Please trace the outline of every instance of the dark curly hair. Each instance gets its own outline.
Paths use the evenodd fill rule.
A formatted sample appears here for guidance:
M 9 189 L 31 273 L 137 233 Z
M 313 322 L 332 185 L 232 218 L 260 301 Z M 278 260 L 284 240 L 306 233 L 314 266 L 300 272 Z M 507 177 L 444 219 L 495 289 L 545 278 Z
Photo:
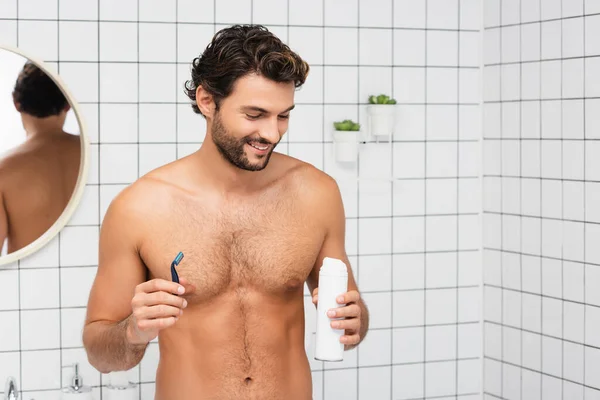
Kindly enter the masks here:
M 277 82 L 294 82 L 296 89 L 304 84 L 309 71 L 309 65 L 263 25 L 241 25 L 237 24 L 221 30 L 216 33 L 202 54 L 194 59 L 191 68 L 191 80 L 185 81 L 185 93 L 192 101 L 192 107 L 195 113 L 202 114 L 196 103 L 196 88 L 201 85 L 212 96 L 218 111 L 221 101 L 232 93 L 234 82 L 239 78 L 251 73 L 255 73 Z
M 41 118 L 57 115 L 64 111 L 68 104 L 67 100 L 63 93 L 56 83 L 42 70 L 38 66 L 31 62 L 27 61 L 20 72 L 14 87 L 13 98 L 19 106 L 20 111 L 36 117 Z

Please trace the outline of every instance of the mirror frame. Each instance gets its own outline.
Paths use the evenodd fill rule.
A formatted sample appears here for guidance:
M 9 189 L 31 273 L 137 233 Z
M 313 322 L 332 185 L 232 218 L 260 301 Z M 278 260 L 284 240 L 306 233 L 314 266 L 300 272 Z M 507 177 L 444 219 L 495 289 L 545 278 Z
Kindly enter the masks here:
M 12 253 L 0 257 L 0 268 L 5 267 L 35 253 L 46 245 L 57 236 L 71 218 L 77 209 L 79 205 L 88 180 L 90 151 L 90 140 L 88 136 L 88 131 L 79 106 L 73 95 L 59 75 L 53 71 L 41 60 L 18 48 L 6 45 L 0 44 L 0 50 L 10 51 L 23 57 L 34 63 L 48 75 L 58 86 L 67 99 L 74 113 L 79 126 L 80 133 L 81 151 L 80 166 L 75 188 L 67 205 L 57 220 L 52 224 L 50 228 L 35 240 L 26 246 Z

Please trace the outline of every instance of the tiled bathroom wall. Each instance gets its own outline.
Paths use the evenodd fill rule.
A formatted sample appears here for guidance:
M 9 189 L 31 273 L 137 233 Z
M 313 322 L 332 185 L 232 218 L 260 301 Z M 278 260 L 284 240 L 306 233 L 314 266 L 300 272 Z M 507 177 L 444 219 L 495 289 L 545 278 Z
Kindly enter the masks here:
M 600 250 L 600 165 L 598 161 L 600 146 L 600 2 L 592 0 L 491 0 L 485 2 L 484 67 L 484 227 L 485 323 L 485 391 L 487 399 L 553 400 L 558 399 L 600 399 Z
M 311 359 L 315 399 L 480 399 L 481 380 L 480 267 L 480 52 L 481 0 L 88 0 L 0 0 L 0 42 L 19 47 L 48 62 L 61 76 L 79 102 L 91 141 L 91 167 L 85 193 L 76 213 L 56 239 L 35 254 L 0 272 L 0 380 L 14 374 L 28 399 L 57 399 L 61 385 L 68 385 L 72 372 L 60 366 L 79 361 L 86 384 L 93 385 L 99 399 L 104 378 L 88 364 L 80 339 L 88 293 L 97 268 L 99 226 L 110 201 L 122 189 L 148 171 L 197 150 L 205 136 L 205 120 L 193 113 L 183 92 L 191 60 L 202 52 L 216 30 L 234 23 L 263 23 L 312 65 L 306 85 L 297 92 L 289 129 L 277 151 L 308 161 L 334 177 L 342 190 L 347 219 L 347 249 L 360 289 L 372 315 L 369 334 L 357 349 L 347 352 L 343 363 L 324 364 Z M 350 118 L 365 124 L 368 95 L 388 93 L 398 101 L 398 122 L 393 141 L 362 144 L 357 165 L 342 166 L 332 156 L 332 121 Z M 142 363 L 132 371 L 132 379 L 140 383 L 140 399 L 152 399 L 158 354 L 156 342 L 151 344 Z M 306 295 L 307 333 L 315 329 L 315 311 Z

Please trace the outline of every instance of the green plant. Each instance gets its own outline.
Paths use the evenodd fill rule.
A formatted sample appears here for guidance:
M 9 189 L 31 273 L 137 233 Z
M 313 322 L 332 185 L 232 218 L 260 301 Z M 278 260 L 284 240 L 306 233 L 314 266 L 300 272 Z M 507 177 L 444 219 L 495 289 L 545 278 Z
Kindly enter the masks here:
M 356 123 L 349 119 L 347 119 L 342 121 L 336 122 L 333 123 L 336 130 L 341 131 L 359 131 L 360 129 L 360 124 Z
M 396 100 L 384 94 L 381 94 L 377 96 L 373 95 L 369 96 L 369 103 L 372 104 L 396 104 Z

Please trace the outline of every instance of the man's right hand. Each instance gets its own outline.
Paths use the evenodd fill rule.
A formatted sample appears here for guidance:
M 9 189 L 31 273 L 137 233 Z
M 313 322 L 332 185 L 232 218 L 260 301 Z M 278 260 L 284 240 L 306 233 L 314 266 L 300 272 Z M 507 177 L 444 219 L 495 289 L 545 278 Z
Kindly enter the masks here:
M 191 284 L 184 278 L 180 278 L 180 284 L 162 279 L 155 279 L 144 282 L 136 286 L 135 290 L 135 294 L 131 302 L 133 312 L 128 320 L 127 327 L 127 339 L 131 345 L 145 345 L 157 337 L 160 330 L 167 328 L 173 325 L 183 313 L 183 309 L 187 307 L 187 301 L 179 295 L 194 293 L 196 287 Z

